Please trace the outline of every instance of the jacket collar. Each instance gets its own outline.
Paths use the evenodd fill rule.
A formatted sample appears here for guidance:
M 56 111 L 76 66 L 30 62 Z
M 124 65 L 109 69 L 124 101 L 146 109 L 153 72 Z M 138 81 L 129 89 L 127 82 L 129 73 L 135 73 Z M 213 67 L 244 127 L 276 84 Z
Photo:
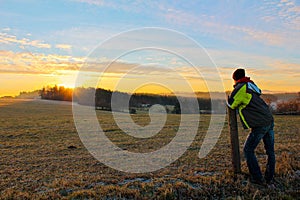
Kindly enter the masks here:
M 237 81 L 236 82 L 234 86 L 235 87 L 240 83 L 248 83 L 249 82 L 254 84 L 254 82 L 249 78 L 251 77 L 244 77 L 242 78 Z

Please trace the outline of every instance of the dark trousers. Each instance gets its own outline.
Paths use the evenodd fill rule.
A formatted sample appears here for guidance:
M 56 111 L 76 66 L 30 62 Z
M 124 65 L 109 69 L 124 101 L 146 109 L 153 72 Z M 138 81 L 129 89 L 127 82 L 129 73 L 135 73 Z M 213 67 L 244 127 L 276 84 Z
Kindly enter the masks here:
M 275 170 L 275 162 L 274 141 L 274 122 L 272 122 L 272 124 L 268 126 L 252 128 L 251 133 L 249 134 L 247 139 L 244 145 L 244 155 L 246 159 L 248 168 L 250 174 L 254 180 L 263 180 L 263 178 L 262 173 L 260 168 L 255 154 L 255 150 L 261 139 L 263 139 L 264 147 L 266 151 L 266 153 L 268 157 L 266 169 L 265 174 L 265 180 L 268 182 L 272 180 L 274 176 Z

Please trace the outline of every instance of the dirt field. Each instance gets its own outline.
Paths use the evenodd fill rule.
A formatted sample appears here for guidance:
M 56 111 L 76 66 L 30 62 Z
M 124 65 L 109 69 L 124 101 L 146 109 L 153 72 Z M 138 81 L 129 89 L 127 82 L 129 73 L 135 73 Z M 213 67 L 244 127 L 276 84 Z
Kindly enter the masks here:
M 0 104 L 0 199 L 299 199 L 300 193 L 300 116 L 275 116 L 275 146 L 277 159 L 275 188 L 265 188 L 250 184 L 247 179 L 247 170 L 244 159 L 242 159 L 242 173 L 234 179 L 231 166 L 231 157 L 228 128 L 226 123 L 217 144 L 207 157 L 200 160 L 197 155 L 206 132 L 210 117 L 206 115 L 201 115 L 198 133 L 193 143 L 181 158 L 167 167 L 152 173 L 134 174 L 117 171 L 106 166 L 90 155 L 81 142 L 75 127 L 73 120 L 71 104 L 66 102 L 7 100 L 1 99 Z M 171 141 L 175 135 L 180 119 L 180 115 L 168 115 L 167 122 L 162 132 L 147 140 L 133 139 L 128 137 L 118 128 L 109 112 L 103 111 L 97 111 L 100 123 L 107 135 L 113 142 L 123 149 L 135 152 L 149 152 L 160 148 Z M 149 122 L 149 115 L 142 114 L 132 115 L 134 122 L 146 126 Z M 257 150 L 258 159 L 264 170 L 265 158 L 262 143 Z M 239 127 L 241 148 L 248 132 Z

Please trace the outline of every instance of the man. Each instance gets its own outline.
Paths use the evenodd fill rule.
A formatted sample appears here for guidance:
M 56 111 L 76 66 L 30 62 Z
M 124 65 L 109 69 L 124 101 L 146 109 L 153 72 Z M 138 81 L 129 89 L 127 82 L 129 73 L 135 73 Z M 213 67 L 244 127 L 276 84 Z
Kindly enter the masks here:
M 239 115 L 242 123 L 245 129 L 251 128 L 251 131 L 244 145 L 244 153 L 251 178 L 251 182 L 258 184 L 264 185 L 266 180 L 267 183 L 269 183 L 273 180 L 275 169 L 274 137 L 274 122 L 272 114 L 269 109 L 268 105 L 260 97 L 261 91 L 256 85 L 250 78 L 245 76 L 245 69 L 237 69 L 233 74 L 232 78 L 233 78 L 235 82 L 234 89 L 228 100 L 228 106 L 233 109 L 238 108 Z M 263 176 L 256 157 L 254 152 L 261 139 L 263 139 L 264 145 L 268 159 L 264 178 Z

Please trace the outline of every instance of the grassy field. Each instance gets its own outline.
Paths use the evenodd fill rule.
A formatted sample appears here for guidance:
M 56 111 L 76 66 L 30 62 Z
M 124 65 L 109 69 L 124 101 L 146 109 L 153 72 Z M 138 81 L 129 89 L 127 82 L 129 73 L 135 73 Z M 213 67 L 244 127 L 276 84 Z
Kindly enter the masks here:
M 276 170 L 276 189 L 264 188 L 250 184 L 247 179 L 247 170 L 244 159 L 242 159 L 242 173 L 234 179 L 231 166 L 231 158 L 228 128 L 226 123 L 217 144 L 206 158 L 200 160 L 197 156 L 209 123 L 209 115 L 201 115 L 198 133 L 193 143 L 181 158 L 167 167 L 152 173 L 134 174 L 119 172 L 104 165 L 91 156 L 81 142 L 74 125 L 71 105 L 67 103 L 36 100 L 32 101 L 16 100 L 0 100 L 0 199 L 299 199 L 300 193 L 300 116 L 275 116 L 275 143 L 277 165 Z M 99 122 L 109 138 L 120 147 L 135 152 L 147 152 L 156 150 L 170 142 L 175 135 L 180 119 L 179 115 L 168 115 L 166 125 L 160 133 L 150 139 L 137 139 L 127 136 L 118 128 L 109 112 L 97 111 Z M 134 121 L 138 124 L 146 126 L 149 122 L 149 117 L 145 114 L 132 115 Z M 261 143 L 257 150 L 257 155 L 263 169 L 266 162 L 263 146 Z M 248 132 L 239 127 L 241 148 Z

